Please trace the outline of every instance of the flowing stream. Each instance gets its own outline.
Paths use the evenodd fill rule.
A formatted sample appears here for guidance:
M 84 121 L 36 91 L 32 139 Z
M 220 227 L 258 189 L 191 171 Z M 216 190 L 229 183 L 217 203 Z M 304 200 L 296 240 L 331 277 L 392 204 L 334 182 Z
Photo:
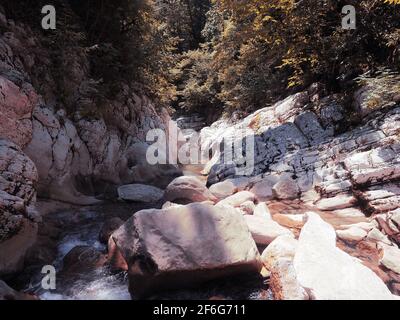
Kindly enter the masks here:
M 126 272 L 114 273 L 110 271 L 108 266 L 98 268 L 94 270 L 86 271 L 74 275 L 66 281 L 59 281 L 58 274 L 63 272 L 63 259 L 70 250 L 77 246 L 89 246 L 106 254 L 106 246 L 100 243 L 98 239 L 99 233 L 105 220 L 111 217 L 118 217 L 125 221 L 135 212 L 148 208 L 159 208 L 162 203 L 144 205 L 135 203 L 114 202 L 91 207 L 79 207 L 60 210 L 45 216 L 45 223 L 55 224 L 62 227 L 62 232 L 56 244 L 57 255 L 53 264 L 57 271 L 57 286 L 55 290 L 43 290 L 41 282 L 44 276 L 41 272 L 41 268 L 36 270 L 33 275 L 29 277 L 29 283 L 24 286 L 24 291 L 36 294 L 40 299 L 49 300 L 128 300 L 132 298 L 128 290 L 128 281 Z M 271 299 L 265 280 L 259 278 L 237 277 L 214 281 L 194 289 L 167 292 L 151 298 L 164 299 Z M 184 169 L 184 175 L 199 175 L 200 169 L 196 167 L 188 167 Z

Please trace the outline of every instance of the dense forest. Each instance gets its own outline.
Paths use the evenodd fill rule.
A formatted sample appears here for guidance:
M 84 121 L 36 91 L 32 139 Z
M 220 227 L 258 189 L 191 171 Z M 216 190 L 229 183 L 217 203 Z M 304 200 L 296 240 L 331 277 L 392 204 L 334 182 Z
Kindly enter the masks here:
M 395 69 L 399 64 L 400 24 L 400 12 L 393 1 L 283 0 L 260 1 L 224 0 L 219 1 L 199 0 L 140 0 L 96 1 L 58 0 L 52 1 L 57 9 L 57 29 L 53 31 L 40 31 L 40 9 L 46 1 L 21 0 L 27 4 L 23 5 L 12 0 L 4 0 L 4 7 L 8 15 L 18 20 L 31 20 L 31 26 L 44 34 L 43 41 L 54 50 L 54 72 L 59 73 L 61 82 L 68 82 L 68 58 L 78 52 L 89 57 L 92 80 L 87 91 L 90 98 L 96 100 L 116 94 L 121 88 L 122 83 L 133 82 L 155 100 L 157 105 L 193 111 L 222 113 L 236 111 L 247 113 L 267 105 L 289 94 L 305 88 L 315 82 L 321 82 L 331 92 L 351 90 L 355 77 L 368 71 L 374 72 L 383 66 Z M 341 23 L 343 17 L 342 8 L 346 5 L 353 5 L 356 9 L 356 28 L 352 30 L 343 30 Z

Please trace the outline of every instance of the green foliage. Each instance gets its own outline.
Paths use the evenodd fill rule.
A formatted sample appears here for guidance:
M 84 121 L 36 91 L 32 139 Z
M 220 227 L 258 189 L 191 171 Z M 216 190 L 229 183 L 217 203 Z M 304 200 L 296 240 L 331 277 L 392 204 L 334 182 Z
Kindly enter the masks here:
M 224 107 L 226 111 L 239 110 L 248 112 L 265 106 L 289 94 L 305 88 L 313 82 L 322 82 L 331 92 L 339 91 L 358 75 L 383 66 L 398 68 L 400 61 L 400 12 L 396 6 L 400 1 L 394 0 L 215 0 L 54 0 L 53 4 L 57 7 L 58 23 L 57 30 L 46 33 L 43 41 L 52 51 L 51 69 L 58 87 L 60 99 L 73 109 L 82 105 L 86 106 L 107 107 L 107 99 L 112 99 L 127 85 L 142 90 L 153 99 L 158 106 L 173 106 L 190 110 L 209 112 L 210 108 L 219 112 Z M 47 3 L 43 0 L 3 0 L 5 9 L 10 15 L 40 29 L 40 7 Z M 342 7 L 349 4 L 356 7 L 358 27 L 354 30 L 345 30 L 341 28 Z M 73 93 L 78 89 L 84 97 L 77 102 Z M 88 81 L 83 81 L 85 73 L 90 76 Z M 81 68 L 81 72 L 77 72 L 77 65 Z

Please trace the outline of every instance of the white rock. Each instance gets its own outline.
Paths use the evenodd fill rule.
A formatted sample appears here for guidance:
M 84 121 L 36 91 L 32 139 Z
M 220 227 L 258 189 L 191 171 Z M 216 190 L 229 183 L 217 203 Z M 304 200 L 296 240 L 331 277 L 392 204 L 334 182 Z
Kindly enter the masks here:
M 164 194 L 163 190 L 153 186 L 144 185 L 140 184 L 133 184 L 129 185 L 125 185 L 118 188 L 118 194 L 121 199 L 130 201 L 141 202 L 156 202 L 162 199 Z
M 392 213 L 392 215 L 390 219 L 399 227 L 400 227 L 400 208 L 395 210 Z
M 369 240 L 380 242 L 390 245 L 391 243 L 391 242 L 386 235 L 385 235 L 380 231 L 376 228 L 374 228 L 368 233 L 367 238 Z
M 217 205 L 229 205 L 234 207 L 238 207 L 245 202 L 250 201 L 254 202 L 255 198 L 254 194 L 248 191 L 241 191 L 226 198 L 218 202 Z
M 314 213 L 307 213 L 307 221 L 300 234 L 298 247 L 294 259 L 294 266 L 298 280 L 301 286 L 308 289 L 313 299 L 320 300 L 374 300 L 393 299 L 393 296 L 382 280 L 371 270 L 362 264 L 358 262 L 345 252 L 336 247 L 336 233 L 332 226 L 322 220 L 318 214 Z
M 382 265 L 398 274 L 400 274 L 400 249 L 394 246 L 382 245 L 384 246 L 381 246 L 383 250 L 383 256 L 380 262 Z
M 350 228 L 342 230 L 337 230 L 336 233 L 339 238 L 346 241 L 360 241 L 366 237 L 367 235 L 367 231 L 366 231 L 361 228 L 352 226 Z
M 330 198 L 321 199 L 321 200 L 317 202 L 317 208 L 324 211 L 343 209 L 351 207 L 356 203 L 356 199 L 353 196 L 349 195 L 338 195 L 338 196 Z
M 376 226 L 371 222 L 361 222 L 357 223 L 348 225 L 342 225 L 341 227 L 345 229 L 353 227 L 359 228 L 364 230 L 368 232 L 374 228 Z
M 217 183 L 211 186 L 209 189 L 213 195 L 219 199 L 223 199 L 237 192 L 238 190 L 237 186 L 230 180 L 229 179 L 222 182 Z
M 360 209 L 354 208 L 345 208 L 347 209 L 342 209 L 333 211 L 333 214 L 339 217 L 346 218 L 361 218 L 365 217 L 365 215 Z
M 266 203 L 262 202 L 258 204 L 257 204 L 254 210 L 253 215 L 268 219 L 272 219 L 271 214 L 268 207 Z
M 262 245 L 266 245 L 270 244 L 273 240 L 282 235 L 292 235 L 292 232 L 290 230 L 283 227 L 276 222 L 272 220 L 265 218 L 257 216 L 251 215 L 245 215 L 244 217 L 253 238 L 257 244 Z

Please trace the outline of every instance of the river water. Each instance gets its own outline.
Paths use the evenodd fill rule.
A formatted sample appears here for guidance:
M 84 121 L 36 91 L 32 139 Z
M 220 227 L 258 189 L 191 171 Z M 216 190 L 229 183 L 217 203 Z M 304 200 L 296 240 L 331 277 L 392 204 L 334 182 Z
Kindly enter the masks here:
M 126 220 L 137 211 L 148 208 L 159 208 L 162 203 L 144 205 L 135 203 L 127 203 L 115 201 L 92 207 L 78 207 L 56 210 L 44 217 L 44 223 L 56 225 L 63 230 L 56 244 L 57 255 L 53 263 L 58 273 L 63 271 L 63 259 L 70 250 L 77 246 L 89 246 L 106 254 L 106 246 L 98 241 L 99 233 L 104 222 L 107 218 L 116 217 Z M 44 290 L 41 285 L 41 281 L 44 275 L 40 272 L 42 268 L 37 268 L 29 278 L 24 291 L 36 294 L 40 299 L 47 300 L 128 300 L 132 298 L 128 290 L 128 281 L 126 272 L 112 273 L 107 266 L 76 275 L 67 281 L 57 281 L 57 286 L 55 290 Z M 231 278 L 213 281 L 198 288 L 187 290 L 172 291 L 152 297 L 158 299 L 271 299 L 265 279 L 258 277 L 253 278 L 245 277 Z M 199 175 L 200 168 L 191 167 L 184 170 L 184 175 Z

